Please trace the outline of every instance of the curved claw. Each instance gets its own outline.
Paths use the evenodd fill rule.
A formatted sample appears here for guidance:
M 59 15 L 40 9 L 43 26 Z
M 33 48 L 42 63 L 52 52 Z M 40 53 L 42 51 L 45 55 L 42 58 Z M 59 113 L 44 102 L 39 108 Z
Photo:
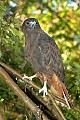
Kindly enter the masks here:
M 33 77 L 34 78 L 38 76 L 36 74 L 32 76 L 29 77 L 24 74 L 23 80 L 24 79 L 26 78 L 32 81 Z

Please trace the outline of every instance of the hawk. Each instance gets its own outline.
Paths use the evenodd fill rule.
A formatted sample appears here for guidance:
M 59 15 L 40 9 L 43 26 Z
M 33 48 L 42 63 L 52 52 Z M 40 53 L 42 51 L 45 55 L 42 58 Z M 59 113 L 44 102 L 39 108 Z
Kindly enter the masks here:
M 22 31 L 24 32 L 25 36 L 25 48 L 26 56 L 27 60 L 31 63 L 36 72 L 36 74 L 30 77 L 26 76 L 22 77 L 25 78 L 27 78 L 31 80 L 35 77 L 37 77 L 41 80 L 40 81 L 44 83 L 43 88 L 39 90 L 39 93 L 43 91 L 43 94 L 44 96 L 47 95 L 47 85 L 46 87 L 47 83 L 52 93 L 60 97 L 65 99 L 66 102 L 69 107 L 71 106 L 71 102 L 70 101 L 69 96 L 65 83 L 65 78 L 63 66 L 62 60 L 59 48 L 58 47 L 54 40 L 47 34 L 42 30 L 37 19 L 33 18 L 29 18 L 24 21 L 22 25 Z

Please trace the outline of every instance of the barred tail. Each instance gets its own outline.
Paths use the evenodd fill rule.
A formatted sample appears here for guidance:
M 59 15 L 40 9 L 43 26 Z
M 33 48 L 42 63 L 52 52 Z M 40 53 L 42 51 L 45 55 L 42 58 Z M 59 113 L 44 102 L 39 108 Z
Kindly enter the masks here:
M 63 83 L 62 82 L 63 86 L 62 84 L 63 88 L 62 86 L 63 90 L 63 96 L 65 100 L 68 107 L 69 108 L 74 108 L 74 106 L 70 98 L 70 96 L 68 92 L 68 91 Z

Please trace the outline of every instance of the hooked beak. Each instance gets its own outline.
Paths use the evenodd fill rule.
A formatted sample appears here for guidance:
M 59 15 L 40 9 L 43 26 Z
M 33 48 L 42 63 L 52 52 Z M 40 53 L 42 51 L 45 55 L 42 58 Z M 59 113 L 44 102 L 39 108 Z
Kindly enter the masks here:
M 34 28 L 36 26 L 36 22 L 34 21 L 30 21 L 32 22 L 29 22 L 31 27 Z

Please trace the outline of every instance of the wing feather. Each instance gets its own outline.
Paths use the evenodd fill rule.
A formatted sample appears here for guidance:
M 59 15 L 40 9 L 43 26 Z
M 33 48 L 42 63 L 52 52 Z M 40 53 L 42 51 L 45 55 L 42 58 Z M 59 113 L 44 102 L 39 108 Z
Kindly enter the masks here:
M 41 34 L 38 40 L 38 46 L 36 46 L 40 49 L 39 53 L 40 51 L 39 55 L 40 53 L 39 57 L 40 55 L 39 59 L 41 66 L 43 66 L 41 71 L 46 72 L 49 74 L 52 72 L 56 72 L 55 73 L 59 78 L 61 80 L 64 82 L 65 81 L 64 72 L 62 60 L 60 51 L 57 45 L 54 40 L 45 33 L 43 34 Z M 46 69 L 43 69 L 44 68 Z

